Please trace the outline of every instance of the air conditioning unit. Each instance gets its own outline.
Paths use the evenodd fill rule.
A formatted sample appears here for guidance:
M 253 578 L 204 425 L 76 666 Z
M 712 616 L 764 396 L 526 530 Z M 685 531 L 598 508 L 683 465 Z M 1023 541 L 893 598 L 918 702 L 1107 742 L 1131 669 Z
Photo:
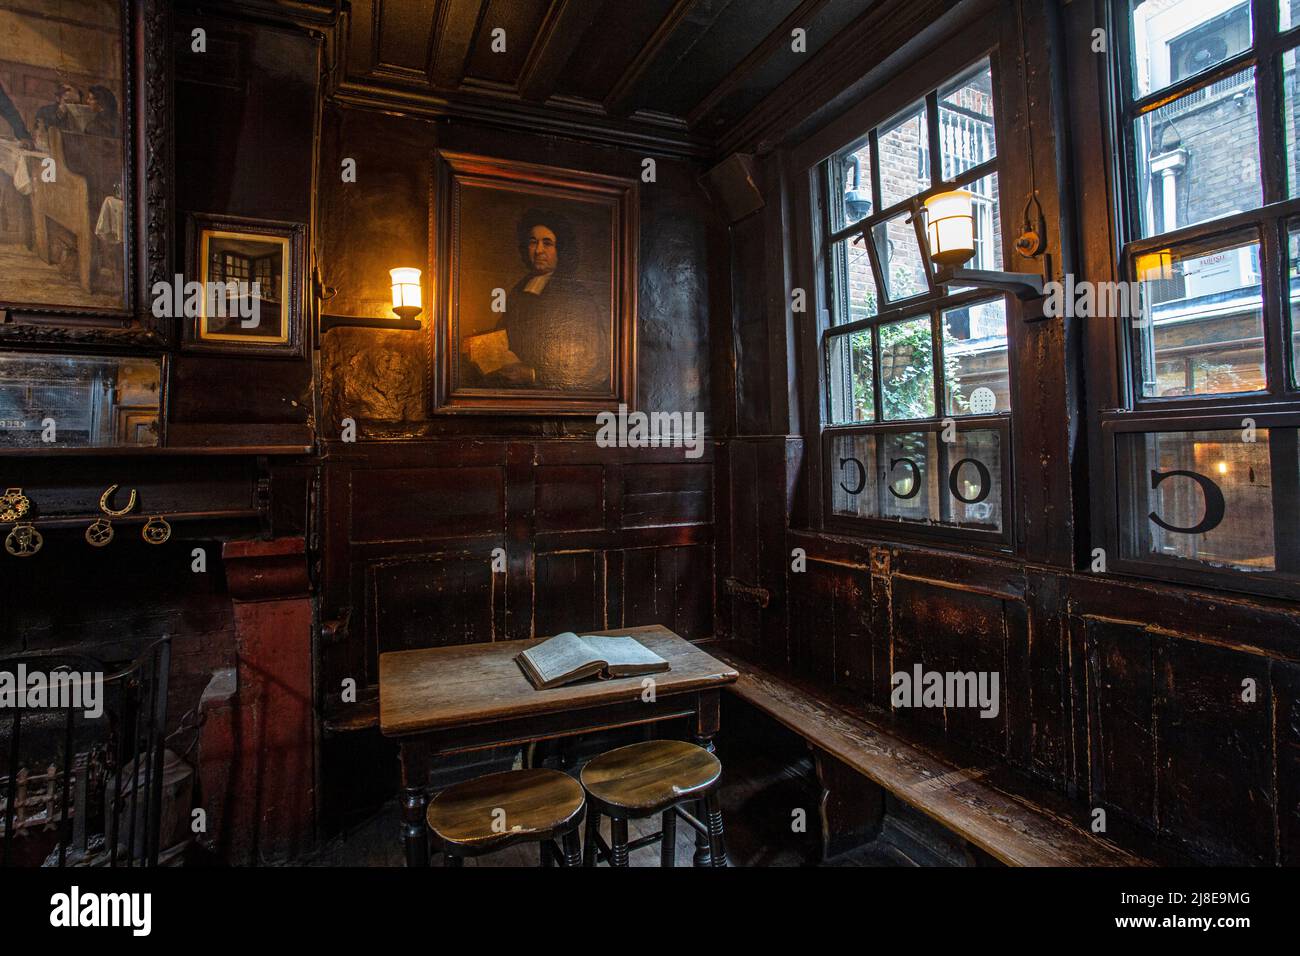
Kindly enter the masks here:
M 1260 282 L 1257 250 L 1253 247 L 1243 247 L 1213 253 L 1184 261 L 1185 293 L 1188 298 L 1257 287 Z

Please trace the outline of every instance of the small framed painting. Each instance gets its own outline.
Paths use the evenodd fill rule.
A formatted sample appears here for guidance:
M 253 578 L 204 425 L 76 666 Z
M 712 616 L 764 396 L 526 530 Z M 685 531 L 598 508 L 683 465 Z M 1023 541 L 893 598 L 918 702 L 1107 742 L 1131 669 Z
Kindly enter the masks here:
M 173 314 L 185 315 L 187 349 L 244 354 L 301 355 L 304 278 L 304 225 L 298 224 L 194 214 L 190 217 L 187 232 L 189 273 L 183 289 L 171 288 Z

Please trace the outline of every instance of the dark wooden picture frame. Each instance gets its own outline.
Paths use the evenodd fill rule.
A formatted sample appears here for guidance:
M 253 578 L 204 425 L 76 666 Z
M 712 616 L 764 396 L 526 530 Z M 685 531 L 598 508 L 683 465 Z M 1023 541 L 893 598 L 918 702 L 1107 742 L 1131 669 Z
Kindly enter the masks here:
M 0 344 L 107 345 L 158 348 L 170 342 L 172 319 L 153 315 L 151 292 L 157 283 L 172 281 L 172 101 L 171 4 L 165 0 L 121 0 L 121 43 L 123 94 L 120 106 L 120 131 L 124 146 L 124 167 L 121 179 L 124 307 L 114 308 L 0 300 Z
M 203 315 L 182 318 L 182 347 L 186 351 L 232 354 L 248 357 L 260 355 L 283 357 L 300 357 L 303 351 L 306 284 L 305 224 L 190 212 L 186 220 L 186 282 L 205 282 L 209 280 L 205 252 L 205 239 L 252 242 L 264 241 L 268 246 L 279 245 L 283 247 L 282 281 L 282 335 L 268 336 L 255 334 L 227 336 L 209 332 Z
M 431 273 L 437 277 L 434 310 L 436 331 L 430 343 L 436 357 L 434 409 L 442 413 L 588 415 L 634 403 L 636 392 L 638 182 L 634 179 L 451 152 L 436 153 L 431 210 Z M 517 363 L 529 376 L 512 382 L 477 375 L 481 369 L 469 359 L 467 339 L 508 330 L 509 301 L 531 283 L 523 237 L 529 223 L 554 219 L 566 225 L 554 225 L 559 251 L 542 286 L 561 290 L 547 305 L 533 305 L 530 345 L 560 350 L 554 364 Z M 513 287 L 501 318 L 494 318 L 487 299 L 494 284 L 500 292 Z M 572 329 L 571 342 L 556 338 L 546 326 L 552 316 L 559 316 L 557 327 Z M 516 349 L 530 355 L 517 339 L 509 344 L 512 359 Z M 472 319 L 466 306 L 470 294 L 477 303 Z M 480 214 L 488 208 L 501 212 L 498 218 Z M 584 289 L 580 298 L 563 290 Z M 581 330 L 595 330 L 584 339 Z M 568 374 L 580 366 L 585 372 Z

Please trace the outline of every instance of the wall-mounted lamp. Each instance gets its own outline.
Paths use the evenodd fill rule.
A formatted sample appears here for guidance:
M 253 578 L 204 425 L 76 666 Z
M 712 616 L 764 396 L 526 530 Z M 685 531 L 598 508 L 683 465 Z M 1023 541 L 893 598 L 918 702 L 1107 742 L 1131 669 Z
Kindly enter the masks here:
M 936 284 L 995 289 L 1013 294 L 1023 300 L 1043 296 L 1043 278 L 1036 274 L 960 268 L 975 255 L 973 199 L 971 192 L 964 190 L 954 190 L 932 195 L 925 199 L 926 232 L 931 260 L 940 267 L 935 278 Z
M 319 313 L 321 335 L 334 328 L 345 327 L 379 328 L 393 330 L 420 330 L 421 324 L 417 317 L 422 310 L 421 270 L 415 268 L 401 267 L 390 270 L 392 309 L 397 318 L 361 317 Z M 318 268 L 313 270 L 313 284 L 319 311 L 319 303 L 329 301 L 336 293 L 336 288 L 323 286 Z

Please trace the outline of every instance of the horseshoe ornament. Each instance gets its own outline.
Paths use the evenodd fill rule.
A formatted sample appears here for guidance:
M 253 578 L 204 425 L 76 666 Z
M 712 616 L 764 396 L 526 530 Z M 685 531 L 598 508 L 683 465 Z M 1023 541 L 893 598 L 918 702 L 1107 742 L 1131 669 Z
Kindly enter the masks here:
M 110 507 L 109 500 L 120 485 L 115 483 L 105 490 L 99 500 L 100 511 L 111 517 L 122 517 L 130 513 L 135 508 L 137 501 L 137 492 L 133 487 L 128 502 L 122 509 L 114 509 Z

